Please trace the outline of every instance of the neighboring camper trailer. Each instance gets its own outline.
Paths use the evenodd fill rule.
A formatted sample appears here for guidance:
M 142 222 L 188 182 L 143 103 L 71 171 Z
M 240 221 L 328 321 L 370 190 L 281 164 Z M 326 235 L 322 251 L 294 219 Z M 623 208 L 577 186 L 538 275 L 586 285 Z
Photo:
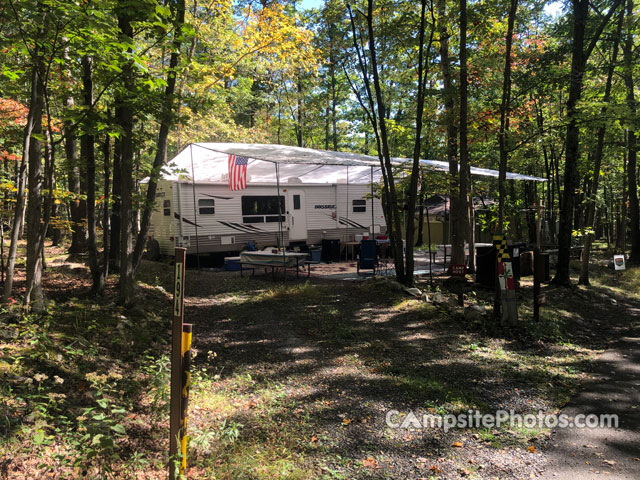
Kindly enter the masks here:
M 186 247 L 188 254 L 214 252 L 240 252 L 251 240 L 260 249 L 267 246 L 288 245 L 293 242 L 318 244 L 324 239 L 351 239 L 358 234 L 367 234 L 372 224 L 375 233 L 386 231 L 383 212 L 379 199 L 370 200 L 370 185 L 364 184 L 328 183 L 320 184 L 302 183 L 293 179 L 280 184 L 280 210 L 282 214 L 282 241 L 279 243 L 279 214 L 276 183 L 249 183 L 245 189 L 231 192 L 227 183 L 213 182 L 196 182 L 161 179 L 158 185 L 155 208 L 151 220 L 149 235 L 157 241 L 162 255 L 172 255 L 175 246 Z

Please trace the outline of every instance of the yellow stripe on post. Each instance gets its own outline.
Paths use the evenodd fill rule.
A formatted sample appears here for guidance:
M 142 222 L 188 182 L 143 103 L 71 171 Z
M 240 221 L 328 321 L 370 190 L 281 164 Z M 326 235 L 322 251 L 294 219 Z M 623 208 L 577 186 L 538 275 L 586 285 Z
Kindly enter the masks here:
M 181 476 L 185 476 L 186 472 L 187 454 L 187 437 L 186 435 L 182 437 L 181 442 L 181 449 L 182 459 L 180 469 L 180 474 Z
M 182 355 L 182 372 L 181 405 L 180 432 L 180 444 L 182 460 L 180 467 L 180 474 L 182 478 L 186 478 L 187 460 L 187 445 L 188 439 L 187 434 L 188 402 L 189 393 L 191 382 L 190 370 L 191 356 L 192 328 L 192 324 L 183 324 L 182 341 L 181 349 Z
M 182 349 L 181 353 L 184 358 L 185 353 L 191 348 L 192 337 L 192 333 L 190 330 L 189 332 L 183 331 L 182 336 Z

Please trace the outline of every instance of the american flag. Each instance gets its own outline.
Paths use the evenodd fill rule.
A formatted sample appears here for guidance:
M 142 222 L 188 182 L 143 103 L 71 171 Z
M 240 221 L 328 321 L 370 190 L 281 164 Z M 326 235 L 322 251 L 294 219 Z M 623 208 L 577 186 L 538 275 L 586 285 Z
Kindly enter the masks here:
M 247 176 L 247 172 L 248 158 L 246 157 L 232 155 L 230 154 L 228 159 L 229 181 L 229 188 L 233 191 L 241 190 L 246 188 L 247 182 L 246 180 Z

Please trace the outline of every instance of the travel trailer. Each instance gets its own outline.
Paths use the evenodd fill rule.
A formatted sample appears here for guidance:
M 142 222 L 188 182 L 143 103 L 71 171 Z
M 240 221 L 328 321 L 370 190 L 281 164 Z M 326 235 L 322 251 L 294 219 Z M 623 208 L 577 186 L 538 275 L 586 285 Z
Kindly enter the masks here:
M 371 167 L 359 165 L 290 163 L 276 164 L 249 158 L 247 169 L 247 187 L 241 190 L 231 191 L 228 179 L 228 154 L 208 150 L 205 144 L 193 144 L 185 149 L 172 160 L 158 183 L 155 206 L 151 220 L 149 235 L 157 244 L 161 255 L 172 255 L 176 246 L 186 247 L 188 254 L 219 252 L 240 252 L 251 243 L 258 249 L 270 246 L 298 244 L 319 245 L 323 239 L 353 240 L 357 236 L 371 231 L 382 234 L 386 229 L 381 203 L 371 195 Z
M 323 239 L 356 240 L 361 235 L 387 233 L 381 202 L 374 195 L 374 186 L 380 182 L 381 171 L 378 159 L 367 155 L 319 150 L 281 145 L 223 143 L 192 143 L 185 148 L 168 163 L 159 182 L 149 233 L 160 254 L 171 255 L 175 246 L 187 247 L 187 253 L 238 252 L 252 245 L 259 249 L 271 246 L 310 245 L 319 244 Z M 433 160 L 419 160 L 422 166 L 430 170 L 448 172 L 449 162 Z M 229 182 L 232 158 L 239 158 L 244 170 L 239 190 L 234 172 Z M 470 166 L 471 175 L 498 177 L 498 171 Z M 506 178 L 512 180 L 547 181 L 543 178 L 508 172 Z M 406 168 L 413 161 L 394 157 L 391 161 L 395 167 Z

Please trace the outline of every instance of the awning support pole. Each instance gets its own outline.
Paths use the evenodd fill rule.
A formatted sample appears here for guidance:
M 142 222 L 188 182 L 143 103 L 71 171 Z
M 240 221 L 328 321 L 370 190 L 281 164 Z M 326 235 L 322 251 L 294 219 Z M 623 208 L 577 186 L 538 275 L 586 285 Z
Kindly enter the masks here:
M 197 210 L 195 188 L 195 179 L 193 157 L 193 144 L 190 144 L 191 167 L 192 173 L 192 187 L 194 218 L 195 231 L 196 243 L 196 253 L 197 269 L 200 270 L 199 247 L 198 231 L 197 214 Z
M 282 248 L 283 260 L 283 265 L 286 265 L 286 256 L 284 248 L 283 230 L 282 221 L 282 205 L 280 199 L 280 188 L 279 167 L 278 163 L 275 163 L 276 171 L 277 198 L 279 216 L 278 217 L 279 232 L 277 244 L 279 249 Z M 285 278 L 286 276 L 286 268 L 284 268 L 283 271 Z
M 370 232 L 371 238 L 369 239 L 374 239 L 374 221 L 375 223 L 374 216 L 374 191 L 373 174 L 374 168 L 372 165 L 370 171 L 371 194 L 371 223 Z
M 349 167 L 347 164 L 347 173 L 346 194 L 346 223 L 345 227 L 347 231 L 348 232 L 349 226 L 349 212 L 350 208 L 349 199 Z M 338 205 L 337 203 L 336 208 L 338 214 L 339 216 L 339 210 Z M 345 238 L 345 242 L 347 241 L 347 237 L 349 237 L 348 233 L 347 236 Z M 346 246 L 345 249 L 347 248 Z

